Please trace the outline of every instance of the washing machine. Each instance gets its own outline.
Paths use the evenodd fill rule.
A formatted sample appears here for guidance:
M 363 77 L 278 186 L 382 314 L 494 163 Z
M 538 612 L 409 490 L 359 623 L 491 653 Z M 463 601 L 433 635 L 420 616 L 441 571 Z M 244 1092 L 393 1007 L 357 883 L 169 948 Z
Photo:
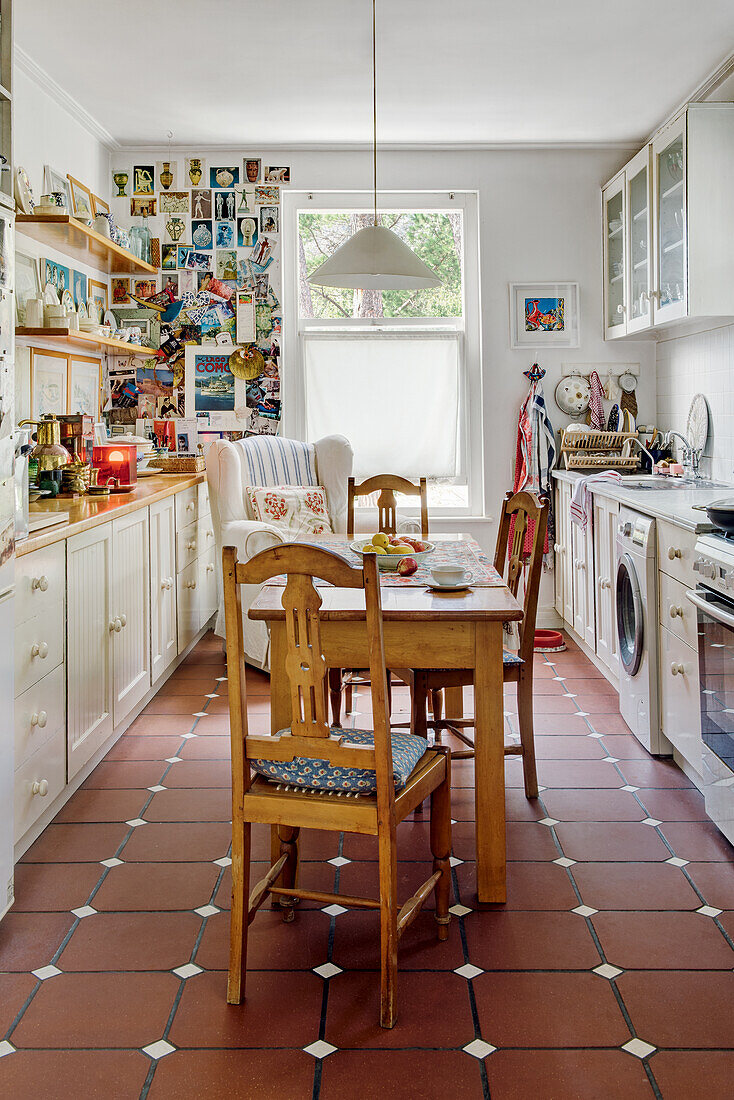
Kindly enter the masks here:
M 650 753 L 661 755 L 671 752 L 668 741 L 661 735 L 659 714 L 657 643 L 657 560 L 655 519 L 621 505 L 619 515 L 616 544 L 616 615 L 620 667 L 619 703 L 621 715 L 633 734 Z

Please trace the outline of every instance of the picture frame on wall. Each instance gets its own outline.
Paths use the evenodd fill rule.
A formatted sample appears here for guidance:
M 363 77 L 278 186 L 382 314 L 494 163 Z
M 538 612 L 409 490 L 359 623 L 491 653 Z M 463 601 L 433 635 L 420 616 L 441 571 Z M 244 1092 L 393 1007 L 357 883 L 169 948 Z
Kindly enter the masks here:
M 579 322 L 579 284 L 574 282 L 540 282 L 536 283 L 509 283 L 510 324 L 510 345 L 513 349 L 526 348 L 568 348 L 578 346 L 580 341 Z
M 100 213 L 109 214 L 110 212 L 110 207 L 107 202 L 95 194 L 92 194 L 92 212 L 95 217 Z
M 88 281 L 88 289 L 89 297 L 97 303 L 103 316 L 109 307 L 109 293 L 107 284 L 90 278 Z
M 92 195 L 90 189 L 70 175 L 67 174 L 71 192 L 71 208 L 70 212 L 75 216 L 89 218 L 93 218 L 93 208 Z
M 18 325 L 25 325 L 25 318 L 26 304 L 29 299 L 41 296 L 41 287 L 38 258 L 16 250 L 15 257 L 15 280 L 16 320 Z
M 68 356 L 63 353 L 31 348 L 30 370 L 31 418 L 37 421 L 42 415 L 52 414 L 58 416 L 68 412 Z
M 203 417 L 217 420 L 219 427 L 237 428 L 239 424 L 235 410 L 244 404 L 244 383 L 234 377 L 229 366 L 231 347 L 220 348 L 215 345 L 187 345 L 185 349 L 185 417 L 190 418 Z
M 44 166 L 44 182 L 45 192 L 49 194 L 54 193 L 63 193 L 65 197 L 65 205 L 68 212 L 72 212 L 71 194 L 69 181 L 65 174 L 58 171 L 48 164 Z
M 100 401 L 101 383 L 101 360 L 80 356 L 73 356 L 69 358 L 68 407 L 70 413 L 81 413 L 91 416 L 96 423 L 101 419 Z

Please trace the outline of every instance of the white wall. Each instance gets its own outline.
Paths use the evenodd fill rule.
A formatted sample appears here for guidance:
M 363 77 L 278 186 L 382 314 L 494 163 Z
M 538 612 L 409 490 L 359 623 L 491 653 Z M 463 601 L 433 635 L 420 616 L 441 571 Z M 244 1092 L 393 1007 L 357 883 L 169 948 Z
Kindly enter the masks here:
M 512 484 L 518 410 L 529 385 L 522 373 L 536 358 L 547 371 L 545 387 L 554 426 L 557 430 L 565 421 L 551 399 L 557 382 L 568 366 L 598 364 L 602 381 L 606 367 L 620 362 L 640 363 L 639 422 L 653 419 L 655 408 L 655 350 L 651 341 L 604 343 L 602 313 L 600 187 L 629 159 L 626 151 L 517 151 L 405 152 L 386 151 L 379 156 L 379 181 L 381 189 L 414 191 L 475 190 L 479 194 L 483 386 L 482 403 L 485 450 L 485 517 L 496 516 L 499 501 Z M 510 349 L 508 285 L 509 281 L 577 281 L 580 286 L 580 348 L 562 350 L 514 351 Z M 368 152 L 306 151 L 272 153 L 252 148 L 251 155 L 291 166 L 291 186 L 298 190 L 365 190 L 371 184 L 371 156 Z M 462 528 L 471 529 L 487 551 L 494 551 L 495 523 L 485 518 L 472 524 L 462 520 Z M 115 153 L 113 163 L 150 163 L 161 158 L 165 150 Z M 228 163 L 226 150 L 205 153 L 208 163 Z M 546 582 L 540 604 L 548 612 L 552 604 L 552 587 Z M 177 149 L 172 156 L 198 155 L 199 151 Z
M 684 432 L 691 398 L 701 391 L 708 400 L 710 412 L 710 432 L 705 454 L 706 462 L 702 464 L 702 471 L 717 479 L 734 482 L 734 363 L 734 325 L 660 341 L 657 345 L 657 420 L 663 428 Z

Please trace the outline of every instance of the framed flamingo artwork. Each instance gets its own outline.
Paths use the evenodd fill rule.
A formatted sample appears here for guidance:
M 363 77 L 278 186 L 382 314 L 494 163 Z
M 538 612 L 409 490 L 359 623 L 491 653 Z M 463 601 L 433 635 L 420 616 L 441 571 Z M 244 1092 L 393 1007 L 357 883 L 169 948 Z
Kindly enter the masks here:
M 509 283 L 511 348 L 551 347 L 567 348 L 579 345 L 578 283 Z

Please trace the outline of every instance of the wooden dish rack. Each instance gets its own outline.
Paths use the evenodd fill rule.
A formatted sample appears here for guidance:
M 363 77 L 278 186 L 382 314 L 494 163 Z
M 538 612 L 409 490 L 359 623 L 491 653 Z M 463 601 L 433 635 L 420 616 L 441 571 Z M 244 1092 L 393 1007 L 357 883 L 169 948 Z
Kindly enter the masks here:
M 621 453 L 625 443 L 629 440 L 637 438 L 637 433 L 614 432 L 610 431 L 576 432 L 564 430 L 562 435 L 561 450 L 565 469 L 582 470 L 604 469 L 617 470 L 634 470 L 640 467 L 639 453 L 624 458 Z

